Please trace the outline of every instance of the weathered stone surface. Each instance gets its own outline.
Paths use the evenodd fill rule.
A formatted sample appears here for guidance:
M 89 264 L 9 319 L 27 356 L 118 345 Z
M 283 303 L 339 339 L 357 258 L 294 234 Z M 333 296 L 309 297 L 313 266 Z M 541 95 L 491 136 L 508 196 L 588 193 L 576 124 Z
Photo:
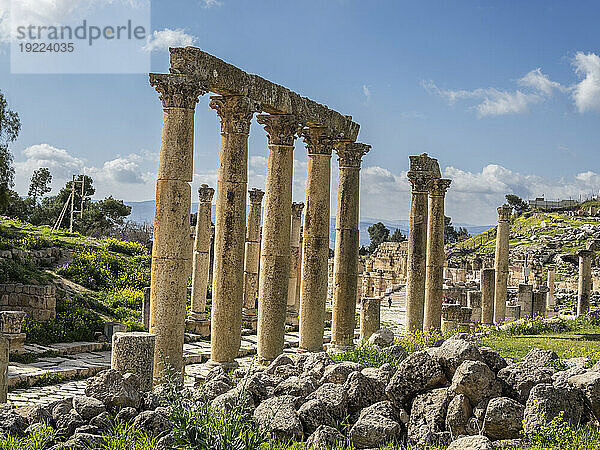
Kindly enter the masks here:
M 135 417 L 131 425 L 132 429 L 139 430 L 143 430 L 149 433 L 155 437 L 159 436 L 169 431 L 172 427 L 172 425 L 168 418 L 158 411 L 144 411 Z
M 112 416 L 108 412 L 104 412 L 90 420 L 90 425 L 96 427 L 102 431 L 108 430 L 113 424 Z
M 122 374 L 131 373 L 135 374 L 139 381 L 141 391 L 151 391 L 153 386 L 153 370 L 154 358 L 155 338 L 154 334 L 138 332 L 124 333 L 117 332 L 113 334 L 112 339 L 111 368 L 117 370 Z
M 288 395 L 270 398 L 262 402 L 255 410 L 253 416 L 259 426 L 270 431 L 279 438 L 284 439 L 296 439 L 301 440 L 303 437 L 303 427 L 299 415 L 295 409 L 296 398 Z
M 469 436 L 467 437 L 463 437 L 453 442 L 446 450 L 494 450 L 492 443 L 487 437 L 483 436 Z
M 220 412 L 230 411 L 238 406 L 247 412 L 252 412 L 254 409 L 254 402 L 252 396 L 248 393 L 237 389 L 233 389 L 215 398 L 210 404 L 212 408 Z
M 580 390 L 583 394 L 586 402 L 597 419 L 600 420 L 600 372 L 591 370 L 568 378 L 568 384 Z
M 230 390 L 232 386 L 221 379 L 214 379 L 203 384 L 198 391 L 196 395 L 203 398 L 207 401 L 211 401 L 220 395 Z
M 398 420 L 398 413 L 392 403 L 388 401 L 376 403 L 362 410 L 360 415 L 357 421 L 350 430 L 350 435 L 354 444 L 358 448 L 370 448 L 375 447 L 395 439 L 400 439 L 403 434 L 403 427 Z
M 472 336 L 464 333 L 458 333 L 445 341 L 440 347 L 436 348 L 433 352 L 444 369 L 445 374 L 448 379 L 452 378 L 457 368 L 465 361 L 483 361 L 481 354 Z
M 9 434 L 16 436 L 24 436 L 24 432 L 28 425 L 24 417 L 17 413 L 15 409 L 10 404 L 0 405 L 0 434 L 4 435 Z
M 310 353 L 305 359 L 298 361 L 298 368 L 306 374 L 314 377 L 320 380 L 324 373 L 326 367 L 335 363 L 327 354 L 326 352 L 318 352 L 316 353 Z
M 357 371 L 350 374 L 344 385 L 348 395 L 348 409 L 350 413 L 354 413 L 376 402 L 385 400 L 385 390 L 377 390 L 375 386 L 371 380 L 360 372 Z
M 82 420 L 88 421 L 107 410 L 103 402 L 95 398 L 86 396 L 74 396 L 73 399 L 73 407 L 78 414 L 84 419 Z
M 555 387 L 551 384 L 539 384 L 532 388 L 524 412 L 524 428 L 526 432 L 531 432 L 548 423 L 562 412 L 564 421 L 569 421 L 573 426 L 579 425 L 583 413 L 584 407 L 581 392 L 574 388 L 566 387 Z
M 24 417 L 28 424 L 31 425 L 36 424 L 42 422 L 49 422 L 52 418 L 51 412 L 47 406 L 37 405 L 21 408 L 16 410 L 20 415 Z
M 313 399 L 307 401 L 299 408 L 298 412 L 305 431 L 307 434 L 311 434 L 322 425 L 334 425 L 334 419 L 331 414 L 328 406 L 322 399 Z
M 491 400 L 488 404 L 485 415 L 483 431 L 486 436 L 493 440 L 518 438 L 519 434 L 522 429 L 522 423 L 525 407 L 514 400 L 504 397 L 499 397 Z
M 397 370 L 386 388 L 386 394 L 396 407 L 401 408 L 407 403 L 411 401 L 414 396 L 424 391 L 445 385 L 446 379 L 444 373 L 440 364 L 427 351 L 423 350 L 412 354 L 400 364 Z
M 271 374 L 275 374 L 276 369 L 281 366 L 288 365 L 295 366 L 294 362 L 288 355 L 284 354 L 280 354 L 269 364 L 265 370 L 266 373 Z
M 138 415 L 138 411 L 135 408 L 131 407 L 126 407 L 122 409 L 116 414 L 115 418 L 115 422 L 120 422 L 127 423 L 131 421 Z
M 376 393 L 382 396 L 381 400 L 377 401 L 382 401 L 386 399 L 386 395 L 385 391 L 387 386 L 390 381 L 396 370 L 395 367 L 388 363 L 387 363 L 377 368 L 367 368 L 363 369 L 361 373 L 370 380 L 373 386 Z
M 305 376 L 300 377 L 296 376 L 291 376 L 280 383 L 275 387 L 274 394 L 275 396 L 288 395 L 301 398 L 305 398 L 317 389 L 318 385 L 313 378 Z
M 393 344 L 395 338 L 394 333 L 390 330 L 386 328 L 381 328 L 373 333 L 368 340 L 368 343 L 372 345 L 376 345 L 380 347 L 387 347 Z
M 448 388 L 439 388 L 423 394 L 419 395 L 414 399 L 410 414 L 408 428 L 408 437 L 411 442 L 425 444 L 431 440 L 431 436 L 445 431 L 445 419 L 449 402 Z
M 95 398 L 103 402 L 110 411 L 116 412 L 125 407 L 129 407 L 139 408 L 141 399 L 140 394 L 132 380 L 126 380 L 121 373 L 114 369 L 110 369 L 99 374 L 89 380 L 85 392 L 86 396 Z
M 351 373 L 357 371 L 359 372 L 363 370 L 363 366 L 354 362 L 346 361 L 344 362 L 328 366 L 325 371 L 321 380 L 321 383 L 332 383 L 343 384 Z
M 465 394 L 469 399 L 472 405 L 476 405 L 484 399 L 500 395 L 501 391 L 500 387 L 496 382 L 494 373 L 491 370 L 485 363 L 478 361 L 464 361 L 457 369 L 452 379 L 450 391 L 455 394 Z
M 508 366 L 498 372 L 498 378 L 506 382 L 508 386 L 512 389 L 514 398 L 524 404 L 527 400 L 532 387 L 541 383 L 551 383 L 554 370 L 550 368 L 537 366 L 529 363 L 519 362 Z
M 53 420 L 55 420 L 56 428 L 60 430 L 60 432 L 67 436 L 73 435 L 74 431 L 85 423 L 79 414 L 75 410 L 71 409 L 68 413 L 60 415 Z
M 483 360 L 496 375 L 500 370 L 504 368 L 508 365 L 505 359 L 503 358 L 496 352 L 490 348 L 486 347 L 478 347 Z
M 335 448 L 337 444 L 345 441 L 345 437 L 336 429 L 326 425 L 321 425 L 311 434 L 307 441 L 307 447 L 317 450 L 325 448 Z
M 446 430 L 450 431 L 454 437 L 467 434 L 466 428 L 467 426 L 468 420 L 471 416 L 472 410 L 469 400 L 464 394 L 458 394 L 449 403 L 445 422 L 446 426 Z
M 307 400 L 318 399 L 322 400 L 327 405 L 329 412 L 334 419 L 343 420 L 347 414 L 348 402 L 348 394 L 343 384 L 325 383 L 314 392 L 307 397 Z
M 555 352 L 551 350 L 547 350 L 535 348 L 528 352 L 526 356 L 523 358 L 523 362 L 532 364 L 540 366 L 547 366 L 551 361 L 558 360 L 558 356 Z

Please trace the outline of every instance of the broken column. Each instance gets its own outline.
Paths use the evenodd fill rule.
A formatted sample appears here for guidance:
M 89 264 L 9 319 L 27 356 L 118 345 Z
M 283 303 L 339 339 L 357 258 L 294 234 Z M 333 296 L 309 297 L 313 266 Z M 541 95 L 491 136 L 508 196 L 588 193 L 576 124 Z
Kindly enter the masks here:
M 486 268 L 481 270 L 481 290 L 482 294 L 481 303 L 482 307 L 481 318 L 482 323 L 488 325 L 493 324 L 494 312 L 494 303 L 495 281 L 495 270 L 492 268 Z
M 550 267 L 548 270 L 548 275 L 547 284 L 548 290 L 547 297 L 546 301 L 547 309 L 553 309 L 556 304 L 554 293 L 555 289 L 555 267 Z
M 472 309 L 472 313 L 471 322 L 475 324 L 480 324 L 482 315 L 482 291 L 467 291 L 467 306 Z
M 330 170 L 333 141 L 326 127 L 309 127 L 303 131 L 303 136 L 308 149 L 308 163 L 302 251 L 301 292 L 299 326 L 299 351 L 322 351 L 323 343 L 325 312 L 325 304 L 327 299 L 330 209 Z
M 26 334 L 22 332 L 22 326 L 25 320 L 27 314 L 23 311 L 0 311 L 0 335 L 7 339 L 9 343 L 9 350 L 11 354 L 19 354 L 25 352 L 24 344 L 25 345 Z
M 548 289 L 546 286 L 539 286 L 541 287 L 533 292 L 532 307 L 532 317 L 546 317 L 546 300 Z
M 257 327 L 257 314 L 256 301 L 258 293 L 259 277 L 260 255 L 261 223 L 261 210 L 264 191 L 254 188 L 248 191 L 250 202 L 247 221 L 246 232 L 244 269 L 243 313 L 243 320 L 245 324 L 255 331 Z
M 139 380 L 140 390 L 144 392 L 151 391 L 153 387 L 153 365 L 155 346 L 155 335 L 143 332 L 136 332 L 124 333 L 118 332 L 113 335 L 112 340 L 111 368 L 117 370 L 122 374 L 129 373 L 135 374 Z
M 372 334 L 381 328 L 380 323 L 380 310 L 381 298 L 364 298 L 361 300 L 360 319 L 360 340 L 364 342 L 368 340 Z
M 530 284 L 519 284 L 518 289 L 518 294 L 517 303 L 521 306 L 520 313 L 520 317 L 525 318 L 531 318 L 533 314 L 533 286 Z
M 441 330 L 441 308 L 444 297 L 443 292 L 443 271 L 445 258 L 444 247 L 444 237 L 445 223 L 444 204 L 445 194 L 452 181 L 447 179 L 433 179 L 429 187 L 427 219 L 428 223 L 425 289 L 425 299 L 423 331 Z
M 452 334 L 458 327 L 459 320 L 461 319 L 461 308 L 460 304 L 453 304 L 444 303 L 442 306 L 442 317 L 441 330 L 443 335 L 446 336 Z
M 237 366 L 235 359 L 238 355 L 241 339 L 244 265 L 248 143 L 250 124 L 254 112 L 258 111 L 258 104 L 247 97 L 240 95 L 212 97 L 210 106 L 216 110 L 221 120 L 221 143 L 218 178 L 216 189 L 215 237 L 214 246 L 213 292 L 211 318 L 211 358 L 209 365 Z
M 428 192 L 431 177 L 429 170 L 429 159 L 426 154 L 418 156 L 410 156 L 410 170 L 407 175 L 412 186 L 412 190 L 408 245 L 407 270 L 406 305 L 406 332 L 412 332 L 423 329 L 425 293 L 426 256 L 427 236 Z
M 9 341 L 4 337 L 0 335 L 0 404 L 7 403 L 8 387 L 8 375 L 9 353 Z
M 205 314 L 210 260 L 211 238 L 211 211 L 214 189 L 204 183 L 198 190 L 199 198 L 199 202 L 195 232 L 191 295 L 191 310 L 189 318 L 186 322 L 186 328 L 191 332 L 205 336 L 209 334 L 210 322 L 206 320 L 206 314 Z
M 471 327 L 472 315 L 472 308 L 468 307 L 461 307 L 459 319 L 458 324 L 458 331 L 467 333 L 470 332 Z
M 150 74 L 150 82 L 158 92 L 163 105 L 164 115 L 157 183 L 151 274 L 151 296 L 150 331 L 156 335 L 156 349 L 154 357 L 154 375 L 162 379 L 166 367 L 183 376 L 183 353 L 187 292 L 187 283 L 191 198 L 191 183 L 193 172 L 194 111 L 199 96 L 205 93 L 197 82 L 193 82 L 184 75 L 171 74 L 167 75 Z
M 288 285 L 288 292 L 286 320 L 290 325 L 298 325 L 298 319 L 297 298 L 299 298 L 299 293 L 300 261 L 301 218 L 304 205 L 301 201 L 300 203 L 293 202 L 291 206 L 291 220 L 290 243 L 290 265 Z
M 578 252 L 579 260 L 579 274 L 578 285 L 577 308 L 577 316 L 586 315 L 590 309 L 590 294 L 592 286 L 591 269 L 591 265 L 593 252 L 589 250 L 581 250 Z
M 496 241 L 495 264 L 495 289 L 494 312 L 494 323 L 497 325 L 505 321 L 507 295 L 509 252 L 510 222 L 512 207 L 506 204 L 498 207 L 498 221 Z
M 506 310 L 506 315 L 505 320 L 507 323 L 512 322 L 521 318 L 521 305 L 507 305 Z
M 359 240 L 359 198 L 360 170 L 362 157 L 370 150 L 370 146 L 364 144 L 351 142 L 341 142 L 336 145 L 339 165 L 339 180 L 336 219 L 336 238 L 334 258 L 334 288 L 332 322 L 332 334 L 331 343 L 333 347 L 341 349 L 353 346 L 354 338 L 356 303 L 358 284 Z M 383 283 L 383 270 L 380 274 L 380 287 Z
M 142 290 L 143 294 L 142 299 L 142 322 L 143 326 L 146 331 L 149 329 L 150 321 L 150 287 L 144 287 Z
M 268 159 L 266 183 L 265 208 L 261 246 L 257 340 L 257 351 L 259 363 L 268 364 L 283 352 L 290 266 L 290 238 L 294 138 L 299 125 L 292 115 L 282 115 L 266 114 L 257 116 L 258 123 L 263 124 L 268 135 L 269 154 Z

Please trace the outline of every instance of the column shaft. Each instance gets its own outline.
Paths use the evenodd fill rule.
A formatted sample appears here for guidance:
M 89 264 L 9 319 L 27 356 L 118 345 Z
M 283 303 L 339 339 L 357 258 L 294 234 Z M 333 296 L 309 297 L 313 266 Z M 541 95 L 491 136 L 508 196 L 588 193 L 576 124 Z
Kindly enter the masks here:
M 339 167 L 339 180 L 336 219 L 336 234 L 334 260 L 334 288 L 332 322 L 332 334 L 331 343 L 333 347 L 344 348 L 353 346 L 355 323 L 356 303 L 358 284 L 359 236 L 359 199 L 360 167 L 362 156 L 368 152 L 370 147 L 364 144 L 349 142 L 340 142 L 336 147 L 338 155 Z
M 260 363 L 269 363 L 283 352 L 289 280 L 290 258 L 290 238 L 294 136 L 297 129 L 297 124 L 294 117 L 289 115 L 259 115 L 258 122 L 264 124 L 269 140 L 269 152 L 266 183 L 265 208 L 261 248 L 257 344 L 258 359 Z
M 497 229 L 495 260 L 495 279 L 494 322 L 497 325 L 505 322 L 507 294 L 509 256 L 510 218 L 512 208 L 506 204 L 498 208 L 499 219 Z
M 300 260 L 301 220 L 302 211 L 304 207 L 304 203 L 292 203 L 290 242 L 290 266 L 288 286 L 288 296 L 287 307 L 288 323 L 294 325 L 298 325 L 298 313 L 297 304 L 299 296 L 299 292 Z
M 234 360 L 238 355 L 241 339 L 241 315 L 243 296 L 243 267 L 244 262 L 248 145 L 248 136 L 252 115 L 258 108 L 249 98 L 242 96 L 213 97 L 210 104 L 217 112 L 221 119 L 221 144 L 216 195 L 215 237 L 214 246 L 213 289 L 211 327 L 211 364 L 235 365 Z
M 191 300 L 191 309 L 190 318 L 197 320 L 205 320 L 206 299 L 208 283 L 210 258 L 211 236 L 211 209 L 214 190 L 205 184 L 198 189 L 199 197 L 199 203 L 198 207 L 194 246 L 192 279 Z
M 245 318 L 251 322 L 256 322 L 256 300 L 258 293 L 259 270 L 260 260 L 261 213 L 261 208 L 264 191 L 256 189 L 249 190 L 250 204 L 247 221 L 245 250 L 244 273 L 244 296 L 243 305 Z
M 156 347 L 154 357 L 154 375 L 158 381 L 163 377 L 165 367 L 183 376 L 183 350 L 186 312 L 189 235 L 190 227 L 191 189 L 189 184 L 192 180 L 193 169 L 192 164 L 193 156 L 194 110 L 199 96 L 205 92 L 181 75 L 151 75 L 150 82 L 159 93 L 163 104 L 164 116 L 157 184 L 151 272 L 150 317 L 149 331 L 156 335 Z
M 547 309 L 553 309 L 556 304 L 554 295 L 555 287 L 555 270 L 553 267 L 548 270 L 548 275 L 547 284 L 549 290 L 547 294 L 546 305 L 547 303 Z
M 579 258 L 579 273 L 578 286 L 577 309 L 577 316 L 586 315 L 590 309 L 590 295 L 592 286 L 591 269 L 591 261 L 593 252 L 586 250 L 582 250 L 578 252 Z
M 492 324 L 494 316 L 494 303 L 495 281 L 495 270 L 492 268 L 487 268 L 481 270 L 481 276 L 482 306 L 482 315 L 481 320 L 483 324 Z
M 434 179 L 431 184 L 429 193 L 428 204 L 428 223 L 426 269 L 424 318 L 423 331 L 437 330 L 441 330 L 441 314 L 443 298 L 443 281 L 444 283 L 443 273 L 445 257 L 444 248 L 444 235 L 445 223 L 444 200 L 446 191 L 450 184 L 450 180 L 442 179 Z
M 331 156 L 333 141 L 328 135 L 326 128 L 316 127 L 310 127 L 302 133 L 308 148 L 308 164 L 302 250 L 302 262 L 301 293 L 299 321 L 299 351 L 323 351 L 325 305 L 327 298 L 328 276 L 330 206 L 330 174 Z

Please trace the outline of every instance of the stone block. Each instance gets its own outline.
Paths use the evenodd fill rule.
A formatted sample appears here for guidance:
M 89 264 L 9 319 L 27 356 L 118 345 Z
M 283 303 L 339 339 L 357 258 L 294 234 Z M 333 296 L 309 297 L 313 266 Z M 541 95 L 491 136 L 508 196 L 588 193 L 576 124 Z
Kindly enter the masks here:
M 5 334 L 17 334 L 21 333 L 22 324 L 26 316 L 26 313 L 22 311 L 0 311 L 0 333 Z
M 186 332 L 203 336 L 204 337 L 210 337 L 210 320 L 206 320 L 186 319 L 186 323 L 185 328 L 186 328 Z
M 8 389 L 8 373 L 9 351 L 9 341 L 1 335 L 0 338 L 0 403 L 6 403 L 7 399 Z
M 111 368 L 117 370 L 122 374 L 129 373 L 133 373 L 138 377 L 141 391 L 151 391 L 153 387 L 153 374 L 155 343 L 155 335 L 150 333 L 140 332 L 125 333 L 123 332 L 115 332 L 112 336 L 112 345 Z
M 119 332 L 123 333 L 127 332 L 127 325 L 123 323 L 117 322 L 107 322 L 104 326 L 104 334 L 107 338 L 108 341 L 112 341 L 113 337 L 114 334 Z
M 25 333 L 11 334 L 4 334 L 3 332 L 2 336 L 8 340 L 9 344 L 9 350 L 11 354 L 20 354 L 26 352 L 24 347 L 25 343 L 26 335 Z

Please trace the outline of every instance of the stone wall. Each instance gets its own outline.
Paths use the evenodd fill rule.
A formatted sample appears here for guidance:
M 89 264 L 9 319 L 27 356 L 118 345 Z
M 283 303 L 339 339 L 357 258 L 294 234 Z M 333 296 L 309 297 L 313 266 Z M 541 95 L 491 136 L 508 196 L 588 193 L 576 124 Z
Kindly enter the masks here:
M 41 285 L 5 284 L 0 284 L 0 310 L 5 311 L 24 311 L 31 318 L 38 321 L 46 321 L 56 316 L 56 287 L 52 285 L 45 286 Z
M 5 259 L 27 261 L 37 266 L 48 266 L 56 264 L 65 259 L 70 259 L 72 256 L 73 250 L 57 247 L 48 248 L 37 250 L 22 250 L 17 248 L 13 248 L 8 250 L 0 250 L 0 259 Z

